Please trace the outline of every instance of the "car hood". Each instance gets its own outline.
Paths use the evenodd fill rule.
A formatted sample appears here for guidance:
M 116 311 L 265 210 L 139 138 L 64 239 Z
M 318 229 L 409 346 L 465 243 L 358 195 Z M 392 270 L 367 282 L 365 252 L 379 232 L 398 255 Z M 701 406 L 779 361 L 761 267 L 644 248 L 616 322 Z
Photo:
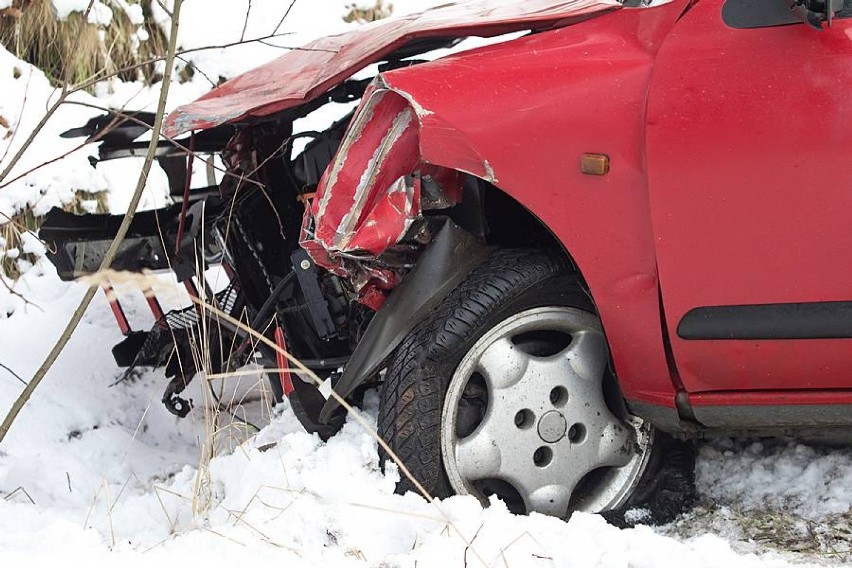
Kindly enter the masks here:
M 226 82 L 194 102 L 177 108 L 168 117 L 163 128 L 164 135 L 172 138 L 191 130 L 207 129 L 226 123 L 267 116 L 312 100 L 339 84 L 369 64 L 380 61 L 413 41 L 429 38 L 451 39 L 469 36 L 490 37 L 523 30 L 541 30 L 567 26 L 587 18 L 591 15 L 620 8 L 621 4 L 614 0 L 526 0 L 522 2 L 502 0 L 479 0 L 463 3 L 452 3 L 417 14 L 383 20 L 359 27 L 349 32 L 319 39 Z

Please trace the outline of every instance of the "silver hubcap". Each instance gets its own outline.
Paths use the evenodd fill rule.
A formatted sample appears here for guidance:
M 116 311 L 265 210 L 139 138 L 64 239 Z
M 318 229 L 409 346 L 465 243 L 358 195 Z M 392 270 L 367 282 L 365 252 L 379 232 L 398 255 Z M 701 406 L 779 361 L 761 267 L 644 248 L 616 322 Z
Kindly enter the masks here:
M 441 439 L 444 465 L 455 492 L 485 497 L 483 488 L 496 481 L 511 486 L 527 512 L 533 511 L 563 517 L 571 510 L 600 511 L 617 507 L 626 500 L 644 470 L 651 443 L 651 429 L 636 418 L 618 419 L 607 406 L 603 392 L 603 380 L 608 362 L 607 344 L 596 316 L 574 308 L 550 307 L 527 310 L 506 319 L 483 336 L 461 361 L 450 382 L 444 405 Z

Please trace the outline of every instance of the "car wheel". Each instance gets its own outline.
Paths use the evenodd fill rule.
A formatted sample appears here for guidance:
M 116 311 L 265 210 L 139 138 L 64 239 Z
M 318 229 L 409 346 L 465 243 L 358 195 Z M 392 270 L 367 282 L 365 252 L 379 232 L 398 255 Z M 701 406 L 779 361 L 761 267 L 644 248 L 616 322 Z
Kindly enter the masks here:
M 379 433 L 422 485 L 436 498 L 469 493 L 483 501 L 495 494 L 515 513 L 539 512 L 564 518 L 572 511 L 606 512 L 607 519 L 622 526 L 636 522 L 667 522 L 692 498 L 694 460 L 690 445 L 679 443 L 627 411 L 610 370 L 607 342 L 592 303 L 576 275 L 572 275 L 558 255 L 519 250 L 498 251 L 476 270 L 424 321 L 409 334 L 392 357 L 380 393 Z M 410 480 L 403 478 L 396 487 L 401 493 L 415 488 Z

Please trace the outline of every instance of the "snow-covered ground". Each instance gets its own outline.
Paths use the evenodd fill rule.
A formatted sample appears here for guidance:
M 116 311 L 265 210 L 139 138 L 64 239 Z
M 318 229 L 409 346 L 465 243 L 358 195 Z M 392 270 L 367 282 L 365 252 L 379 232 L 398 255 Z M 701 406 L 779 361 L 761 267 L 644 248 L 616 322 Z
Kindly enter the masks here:
M 167 412 L 159 401 L 165 381 L 161 372 L 144 372 L 122 383 L 109 349 L 122 338 L 103 297 L 97 297 L 65 351 L 15 423 L 0 449 L 0 556 L 3 566 L 52 560 L 144 565 L 189 562 L 216 566 L 263 560 L 310 566 L 786 566 L 790 564 L 836 565 L 852 560 L 852 450 L 813 447 L 788 440 L 724 440 L 701 444 L 697 469 L 700 504 L 668 527 L 618 530 L 594 515 L 576 514 L 567 522 L 538 515 L 513 517 L 499 501 L 484 511 L 473 497 L 456 497 L 432 505 L 417 495 L 394 495 L 395 472 L 381 473 L 375 443 L 367 431 L 352 420 L 326 444 L 303 432 L 289 410 L 280 404 L 269 417 L 262 398 L 234 408 L 235 415 L 268 424 L 253 438 L 229 415 L 221 415 L 216 457 L 207 460 L 205 446 L 211 426 L 201 407 L 181 421 Z M 36 370 L 86 290 L 83 284 L 60 282 L 52 266 L 41 259 L 14 286 L 27 302 L 0 287 L 0 412 L 3 416 L 23 386 Z M 94 170 L 87 162 L 95 148 L 87 148 L 0 188 L 0 214 L 11 215 L 25 202 L 42 212 L 70 198 L 71 189 L 108 190 L 112 209 L 121 211 L 133 186 L 139 164 L 115 162 Z M 276 0 L 186 0 L 180 42 L 187 49 L 236 41 L 272 33 L 290 2 Z M 0 115 L 10 127 L 0 126 L 0 157 L 8 158 L 33 127 L 54 95 L 42 74 L 0 49 Z M 256 43 L 235 48 L 197 52 L 190 57 L 199 70 L 191 82 L 174 85 L 169 108 L 192 99 L 210 88 L 204 77 L 227 77 L 279 54 L 282 48 Z M 273 41 L 289 46 L 348 28 L 341 18 L 347 0 L 297 0 L 279 31 L 293 33 Z M 78 141 L 58 139 L 57 134 L 99 113 L 90 107 L 65 106 L 48 125 L 16 171 L 20 173 L 75 146 Z M 77 94 L 72 100 L 90 105 L 151 108 L 158 92 L 135 83 L 100 85 L 96 96 Z M 129 292 L 121 297 L 133 325 L 143 329 L 152 323 L 141 294 Z M 160 206 L 167 195 L 164 177 L 156 169 L 142 202 L 145 207 Z M 427 0 L 394 0 L 397 15 L 441 3 Z M 368 397 L 364 414 L 374 421 L 375 401 Z M 89 3 L 54 0 L 62 8 Z M 248 25 L 243 24 L 249 3 L 252 7 Z M 178 291 L 166 300 L 181 303 Z

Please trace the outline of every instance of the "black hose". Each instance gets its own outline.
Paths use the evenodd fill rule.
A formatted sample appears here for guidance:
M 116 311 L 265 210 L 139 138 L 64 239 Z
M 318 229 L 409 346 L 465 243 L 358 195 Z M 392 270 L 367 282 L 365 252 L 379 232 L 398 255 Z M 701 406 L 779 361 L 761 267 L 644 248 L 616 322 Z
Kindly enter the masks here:
M 252 329 L 257 329 L 269 311 L 274 305 L 284 288 L 292 279 L 295 275 L 295 271 L 291 271 L 277 284 L 252 321 L 251 326 Z

